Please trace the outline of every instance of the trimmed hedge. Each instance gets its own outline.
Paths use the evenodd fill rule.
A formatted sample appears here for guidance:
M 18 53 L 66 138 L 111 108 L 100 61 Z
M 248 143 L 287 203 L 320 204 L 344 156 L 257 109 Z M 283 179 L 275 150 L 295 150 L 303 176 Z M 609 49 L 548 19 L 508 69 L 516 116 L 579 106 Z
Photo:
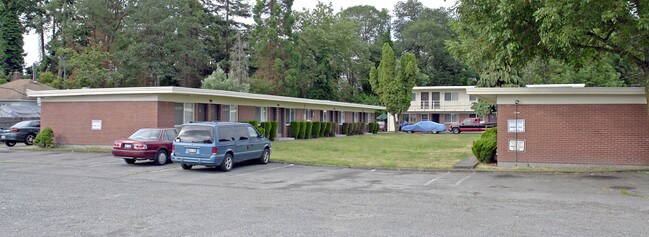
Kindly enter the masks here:
M 253 127 L 258 128 L 258 122 L 255 120 L 244 120 L 240 122 L 244 123 L 248 123 L 252 125 Z
M 324 134 L 326 134 L 325 132 L 326 128 L 328 125 L 328 123 L 326 122 L 321 122 L 321 125 L 319 137 L 323 137 L 327 136 Z
M 54 138 L 54 134 L 52 129 L 48 127 L 47 127 L 37 134 L 34 140 L 34 144 L 40 146 L 38 147 L 47 148 L 53 148 L 54 146 L 53 140 Z
M 366 126 L 368 126 L 368 132 L 373 134 L 377 134 L 378 130 L 378 123 L 370 123 Z
M 306 135 L 305 139 L 311 139 L 313 134 L 313 122 L 306 122 L 307 125 L 306 130 Z
M 323 123 L 319 122 L 313 122 L 313 126 L 312 130 L 313 132 L 312 137 L 314 138 L 318 138 L 320 137 L 321 129 L 321 124 Z
M 330 125 L 330 131 L 329 136 L 331 137 L 335 137 L 336 133 L 337 135 L 339 124 L 335 122 L 331 122 Z
M 300 139 L 306 139 L 307 135 L 307 122 L 300 122 L 301 126 L 300 124 Z
M 271 123 L 271 128 L 270 126 L 271 131 L 269 137 L 269 139 L 274 142 L 277 136 L 278 130 L 278 123 L 277 121 L 273 121 L 269 123 Z
M 290 130 L 290 136 L 296 139 L 298 139 L 299 138 L 300 124 L 299 122 L 293 121 L 291 121 L 289 126 Z
M 350 132 L 349 134 L 350 128 L 350 123 L 343 123 L 342 128 L 342 133 L 348 135 L 346 136 L 350 136 Z
M 485 131 L 478 140 L 473 142 L 472 151 L 475 156 L 477 160 L 483 163 L 493 163 L 497 161 L 496 155 L 497 145 L 497 128 L 490 128 Z

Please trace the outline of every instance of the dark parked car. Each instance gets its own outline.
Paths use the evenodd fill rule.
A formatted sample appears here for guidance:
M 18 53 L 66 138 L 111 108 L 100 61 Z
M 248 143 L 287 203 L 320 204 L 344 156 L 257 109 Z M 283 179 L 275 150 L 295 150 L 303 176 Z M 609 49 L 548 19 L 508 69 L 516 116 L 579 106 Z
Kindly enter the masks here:
M 27 145 L 33 145 L 34 139 L 40 131 L 40 120 L 27 120 L 15 124 L 8 129 L 0 129 L 0 142 L 4 142 L 7 146 L 12 147 L 18 142 L 23 142 Z
M 445 125 L 430 121 L 421 121 L 411 125 L 407 125 L 402 127 L 402 131 L 409 132 L 409 133 L 418 132 L 425 132 L 436 133 L 443 132 L 447 129 Z
M 181 129 L 178 136 L 173 144 L 172 161 L 179 163 L 183 169 L 190 169 L 195 165 L 201 165 L 213 168 L 218 167 L 223 171 L 230 171 L 234 163 L 243 161 L 256 159 L 262 164 L 267 164 L 270 158 L 271 144 L 269 140 L 261 135 L 254 127 L 247 123 L 229 122 L 200 122 L 184 124 Z
M 135 163 L 138 160 L 152 160 L 157 165 L 163 165 L 170 161 L 170 154 L 172 150 L 172 143 L 177 135 L 177 131 L 173 128 L 145 128 L 137 131 L 127 139 L 116 140 L 113 145 L 112 154 L 117 157 L 123 158 L 126 163 L 131 164 Z

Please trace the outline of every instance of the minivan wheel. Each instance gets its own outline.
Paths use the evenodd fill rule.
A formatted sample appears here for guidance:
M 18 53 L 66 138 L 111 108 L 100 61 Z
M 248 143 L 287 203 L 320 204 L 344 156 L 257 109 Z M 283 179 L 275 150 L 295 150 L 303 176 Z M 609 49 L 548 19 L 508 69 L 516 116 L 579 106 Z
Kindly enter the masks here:
M 167 152 L 163 150 L 159 150 L 157 153 L 155 158 L 154 159 L 154 164 L 157 165 L 163 165 L 167 163 L 168 157 Z
M 11 147 L 15 146 L 16 142 L 9 141 L 5 141 L 5 145 L 9 147 Z
M 24 139 L 24 143 L 29 146 L 32 145 L 33 145 L 34 140 L 35 136 L 34 134 L 27 134 Z
M 264 164 L 268 164 L 270 160 L 270 153 L 269 149 L 265 148 L 262 154 L 262 155 L 259 159 L 259 163 Z
M 181 164 L 182 169 L 187 170 L 188 170 L 192 169 L 193 165 L 185 164 Z
M 460 129 L 456 127 L 452 129 L 452 133 L 457 134 L 461 133 L 460 132 Z
M 124 158 L 123 161 L 124 159 L 125 163 L 129 164 L 133 164 L 137 161 L 134 159 L 130 159 Z
M 221 171 L 227 172 L 231 170 L 233 165 L 232 155 L 229 153 L 228 152 L 225 156 L 223 161 L 219 168 L 220 168 Z

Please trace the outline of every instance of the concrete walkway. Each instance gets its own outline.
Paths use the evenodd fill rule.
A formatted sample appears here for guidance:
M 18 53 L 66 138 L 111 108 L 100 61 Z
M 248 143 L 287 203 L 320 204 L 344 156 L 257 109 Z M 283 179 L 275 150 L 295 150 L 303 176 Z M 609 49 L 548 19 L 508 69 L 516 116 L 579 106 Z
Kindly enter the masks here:
M 479 163 L 475 157 L 476 156 L 472 156 L 468 158 L 466 158 L 460 161 L 453 165 L 453 169 L 474 169 L 477 165 Z

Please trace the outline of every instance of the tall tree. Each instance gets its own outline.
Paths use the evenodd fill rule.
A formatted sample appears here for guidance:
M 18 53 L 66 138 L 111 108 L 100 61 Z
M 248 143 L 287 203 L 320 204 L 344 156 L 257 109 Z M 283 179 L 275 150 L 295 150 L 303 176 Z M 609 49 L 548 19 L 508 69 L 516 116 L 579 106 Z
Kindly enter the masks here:
M 461 36 L 457 42 L 450 45 L 466 59 L 474 62 L 488 60 L 494 64 L 514 68 L 521 68 L 527 61 L 537 57 L 547 58 L 554 57 L 576 65 L 586 59 L 611 54 L 634 63 L 644 73 L 644 85 L 649 85 L 649 27 L 649 9 L 644 1 L 634 1 L 630 0 L 618 1 L 598 0 L 592 1 L 570 0 L 535 0 L 531 1 L 501 0 L 462 0 L 457 8 L 459 19 L 455 27 Z M 645 95 L 649 100 L 649 86 L 645 86 Z
M 0 51 L 2 51 L 0 65 L 1 71 L 8 73 L 12 73 L 17 72 L 22 74 L 24 61 L 23 56 L 23 40 L 22 36 L 24 29 L 20 21 L 19 16 L 22 12 L 22 5 L 16 1 L 3 0 L 0 9 Z
M 204 8 L 211 17 L 209 24 L 214 29 L 209 29 L 212 33 L 214 37 L 210 39 L 210 43 L 207 47 L 214 47 L 215 52 L 212 54 L 212 58 L 222 66 L 227 74 L 230 70 L 230 63 L 229 61 L 231 49 L 235 43 L 238 32 L 248 27 L 248 25 L 244 23 L 243 19 L 251 17 L 251 7 L 247 0 L 201 0 Z
M 241 34 L 237 32 L 236 40 L 230 53 L 230 65 L 231 71 L 230 69 L 229 77 L 241 83 L 250 83 L 249 72 L 248 73 L 249 68 L 249 64 L 248 55 L 245 50 L 245 45 L 241 38 Z

